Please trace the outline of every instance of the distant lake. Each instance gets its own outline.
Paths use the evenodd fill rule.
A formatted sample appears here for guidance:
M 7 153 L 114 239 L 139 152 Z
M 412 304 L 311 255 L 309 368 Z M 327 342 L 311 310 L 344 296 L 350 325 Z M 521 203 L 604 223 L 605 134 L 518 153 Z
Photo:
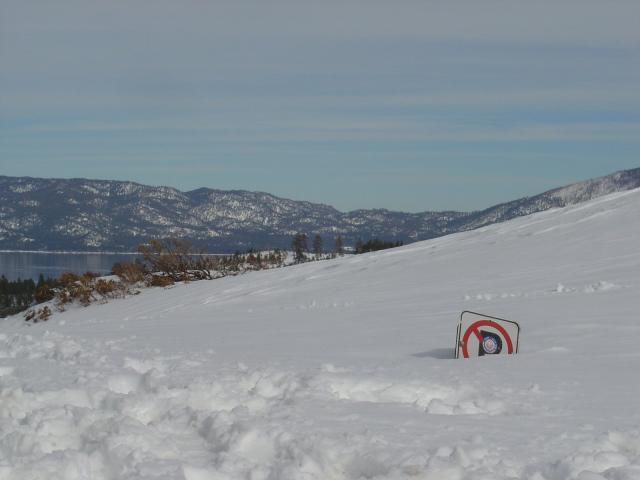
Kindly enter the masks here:
M 64 272 L 84 273 L 88 271 L 104 274 L 108 274 L 115 263 L 123 261 L 134 261 L 138 255 L 133 254 L 93 253 L 62 253 L 40 252 L 0 252 L 0 274 L 12 281 L 18 278 L 26 279 L 31 278 L 36 280 L 41 272 L 46 277 L 57 277 Z

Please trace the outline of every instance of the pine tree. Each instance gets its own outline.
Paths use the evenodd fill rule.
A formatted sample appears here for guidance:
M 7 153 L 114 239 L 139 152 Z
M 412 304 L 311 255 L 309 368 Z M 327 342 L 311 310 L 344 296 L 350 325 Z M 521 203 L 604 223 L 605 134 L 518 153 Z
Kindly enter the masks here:
M 292 249 L 294 253 L 294 259 L 296 263 L 303 263 L 306 259 L 305 253 L 308 252 L 308 239 L 306 234 L 302 233 L 299 233 L 294 236 L 292 243 Z
M 344 244 L 341 235 L 338 235 L 335 240 L 335 246 L 334 250 L 337 255 L 343 255 L 344 251 Z
M 313 241 L 313 251 L 317 260 L 318 259 L 320 258 L 323 252 L 323 242 L 322 237 L 318 234 L 316 234 Z

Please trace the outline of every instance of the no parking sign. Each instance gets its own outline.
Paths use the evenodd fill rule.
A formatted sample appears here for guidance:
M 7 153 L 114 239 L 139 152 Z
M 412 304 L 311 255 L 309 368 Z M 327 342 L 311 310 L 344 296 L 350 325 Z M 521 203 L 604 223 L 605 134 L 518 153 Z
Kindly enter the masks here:
M 518 353 L 518 348 L 520 327 L 517 322 L 512 321 L 468 311 L 461 313 L 460 321 L 457 329 L 456 358 L 466 358 L 490 355 L 513 354 Z

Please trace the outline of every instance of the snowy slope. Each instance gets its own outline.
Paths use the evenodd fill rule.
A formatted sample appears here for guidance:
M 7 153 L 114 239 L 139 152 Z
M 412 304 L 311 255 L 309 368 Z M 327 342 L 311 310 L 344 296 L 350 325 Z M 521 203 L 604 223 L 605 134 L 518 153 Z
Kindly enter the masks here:
M 360 478 L 586 480 L 640 480 L 640 247 L 640 189 L 487 227 L 383 252 L 144 292 L 139 296 L 54 315 L 48 323 L 27 327 L 15 318 L 3 322 L 0 337 L 0 479 L 355 479 Z M 458 316 L 465 308 L 514 319 L 522 325 L 521 355 L 465 360 L 450 359 Z

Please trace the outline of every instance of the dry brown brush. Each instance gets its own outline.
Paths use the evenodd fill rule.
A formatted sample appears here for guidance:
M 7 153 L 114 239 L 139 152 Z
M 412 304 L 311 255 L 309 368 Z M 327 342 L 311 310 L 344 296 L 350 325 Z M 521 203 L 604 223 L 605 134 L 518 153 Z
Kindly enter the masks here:
M 213 272 L 217 271 L 219 266 L 216 258 L 205 254 L 202 250 L 197 250 L 187 241 L 172 238 L 161 240 L 153 240 L 148 243 L 138 247 L 138 251 L 141 255 L 145 270 L 153 276 L 161 275 L 170 279 L 174 282 L 210 279 L 214 278 Z
M 87 306 L 95 302 L 105 302 L 111 299 L 139 293 L 138 287 L 168 287 L 176 283 L 219 278 L 248 271 L 280 267 L 284 265 L 286 254 L 277 250 L 269 252 L 252 252 L 223 256 L 213 256 L 196 249 L 186 241 L 175 239 L 151 240 L 137 249 L 142 258 L 133 262 L 121 262 L 114 265 L 111 272 L 119 279 L 100 278 L 97 274 L 89 272 L 79 275 L 69 272 L 63 274 L 53 282 L 44 285 L 35 292 L 36 304 L 51 302 L 57 311 L 63 311 L 72 304 Z M 51 308 L 45 305 L 44 307 L 34 307 L 25 312 L 25 320 L 35 322 L 48 320 L 52 313 Z
M 82 306 L 87 306 L 95 302 L 105 302 L 113 298 L 122 298 L 129 294 L 135 293 L 127 285 L 122 282 L 110 279 L 99 278 L 98 274 L 90 272 L 80 275 L 69 272 L 65 272 L 51 284 L 44 285 L 37 291 L 35 299 L 38 304 L 51 301 L 56 310 L 63 311 L 71 304 L 78 304 Z M 24 317 L 26 321 L 38 322 L 47 320 L 52 314 L 51 308 L 46 305 L 42 307 L 34 307 L 26 311 Z

